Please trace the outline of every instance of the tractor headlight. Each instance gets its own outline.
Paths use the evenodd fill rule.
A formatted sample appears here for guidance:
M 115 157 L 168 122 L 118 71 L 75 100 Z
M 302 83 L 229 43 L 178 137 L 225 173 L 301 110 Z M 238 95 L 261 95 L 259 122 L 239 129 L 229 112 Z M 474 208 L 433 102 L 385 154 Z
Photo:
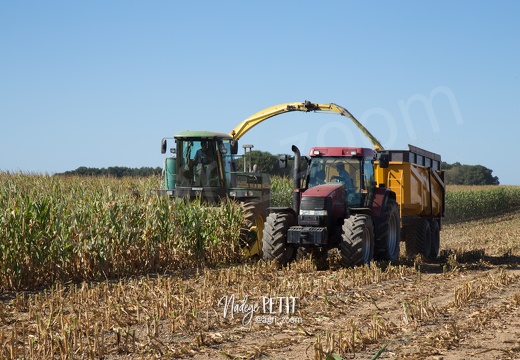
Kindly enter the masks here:
M 321 216 L 326 216 L 328 215 L 327 210 L 300 210 L 300 215 L 304 215 Z

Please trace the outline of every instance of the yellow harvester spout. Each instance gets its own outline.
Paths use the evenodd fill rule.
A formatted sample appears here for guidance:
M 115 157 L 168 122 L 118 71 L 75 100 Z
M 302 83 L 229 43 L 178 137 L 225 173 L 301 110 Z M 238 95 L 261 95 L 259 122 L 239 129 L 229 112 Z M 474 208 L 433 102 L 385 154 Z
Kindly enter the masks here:
M 362 131 L 364 135 L 368 137 L 376 149 L 380 150 L 384 150 L 382 145 L 348 110 L 334 103 L 324 104 L 320 104 L 312 103 L 308 101 L 298 102 L 280 104 L 262 110 L 254 114 L 243 121 L 232 130 L 230 134 L 235 140 L 239 139 L 247 132 L 253 128 L 253 127 L 267 119 L 283 113 L 295 111 L 309 112 L 312 111 L 327 111 L 337 113 L 351 119 L 358 128 Z

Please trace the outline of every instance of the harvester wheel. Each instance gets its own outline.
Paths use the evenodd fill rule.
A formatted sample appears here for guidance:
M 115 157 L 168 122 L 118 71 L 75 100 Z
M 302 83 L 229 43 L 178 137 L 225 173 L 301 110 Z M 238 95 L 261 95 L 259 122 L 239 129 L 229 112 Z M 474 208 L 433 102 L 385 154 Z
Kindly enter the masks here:
M 294 247 L 287 246 L 287 233 L 290 226 L 294 225 L 294 216 L 289 213 L 270 213 L 267 219 L 263 233 L 262 244 L 263 242 L 263 258 L 266 262 L 275 261 L 280 265 L 285 265 L 295 258 L 296 252 Z
M 345 267 L 367 264 L 373 259 L 374 249 L 374 232 L 372 220 L 368 215 L 360 214 L 354 214 L 345 220 L 342 229 L 342 240 L 339 245 L 339 249 L 341 257 L 341 264 Z
M 398 204 L 394 199 L 389 198 L 385 207 L 381 215 L 379 224 L 377 228 L 376 236 L 374 257 L 378 260 L 394 261 L 398 259 L 400 250 L 400 216 Z
M 429 259 L 433 260 L 437 258 L 439 252 L 440 244 L 440 229 L 439 222 L 435 219 L 431 219 L 430 221 L 431 241 L 429 257 Z
M 242 246 L 247 257 L 255 256 L 261 257 L 262 248 L 261 243 L 264 224 L 264 219 L 260 213 L 259 208 L 261 204 L 257 201 L 250 202 L 244 202 L 240 204 L 242 208 L 243 217 L 243 221 L 241 229 L 240 240 Z
M 403 227 L 405 246 L 406 244 L 406 255 L 411 258 L 419 254 L 424 255 L 427 259 L 430 255 L 431 247 L 431 234 L 430 223 L 426 218 L 418 217 L 412 217 L 407 219 Z

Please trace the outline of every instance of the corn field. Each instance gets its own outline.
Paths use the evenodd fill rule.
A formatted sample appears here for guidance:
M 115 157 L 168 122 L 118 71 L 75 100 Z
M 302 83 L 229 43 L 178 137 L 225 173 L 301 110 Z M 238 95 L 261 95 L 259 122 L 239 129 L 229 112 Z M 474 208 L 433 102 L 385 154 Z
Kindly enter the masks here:
M 199 202 L 188 203 L 151 195 L 149 190 L 158 185 L 158 179 L 120 180 L 105 178 L 64 178 L 41 175 L 0 174 L 0 290 L 37 288 L 61 281 L 99 280 L 114 277 L 166 271 L 174 269 L 194 267 L 198 264 L 230 263 L 240 260 L 240 252 L 237 247 L 242 218 L 240 206 L 231 201 L 219 207 L 207 207 Z
M 271 202 L 272 206 L 279 206 L 292 207 L 293 181 L 289 178 L 275 176 L 271 178 Z
M 134 179 L 89 178 L 3 173 L 0 177 L 0 289 L 32 289 L 62 281 L 102 280 L 108 278 L 195 267 L 199 264 L 206 265 L 225 264 L 240 261 L 239 240 L 242 217 L 240 206 L 232 201 L 216 207 L 209 207 L 199 202 L 172 201 L 168 198 L 151 195 L 149 190 L 159 185 L 159 178 Z M 447 220 L 453 222 L 520 207 L 520 187 L 449 187 L 447 194 Z M 273 177 L 272 182 L 272 205 L 277 206 L 290 206 L 292 201 L 292 184 L 289 178 Z
M 448 222 L 454 222 L 485 217 L 490 215 L 494 215 L 511 211 L 520 208 L 520 187 L 510 186 L 448 186 L 446 196 L 446 216 L 445 220 Z

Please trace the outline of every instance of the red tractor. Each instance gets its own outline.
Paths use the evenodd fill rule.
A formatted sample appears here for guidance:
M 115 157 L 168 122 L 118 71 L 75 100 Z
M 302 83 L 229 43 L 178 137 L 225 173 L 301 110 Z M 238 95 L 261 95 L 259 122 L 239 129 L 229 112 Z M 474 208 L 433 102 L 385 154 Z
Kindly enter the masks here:
M 385 260 L 396 260 L 399 255 L 400 229 L 400 214 L 395 192 L 384 186 L 376 186 L 375 167 L 388 168 L 388 155 L 379 153 L 371 149 L 348 147 L 315 147 L 310 150 L 310 158 L 306 158 L 308 167 L 304 174 L 300 173 L 301 158 L 299 149 L 293 145 L 294 159 L 294 188 L 292 208 L 272 208 L 264 227 L 263 238 L 263 258 L 267 261 L 276 261 L 280 264 L 285 264 L 296 258 L 297 254 L 310 255 L 322 265 L 326 259 L 328 250 L 338 247 L 342 265 L 347 267 L 369 263 L 373 258 Z

